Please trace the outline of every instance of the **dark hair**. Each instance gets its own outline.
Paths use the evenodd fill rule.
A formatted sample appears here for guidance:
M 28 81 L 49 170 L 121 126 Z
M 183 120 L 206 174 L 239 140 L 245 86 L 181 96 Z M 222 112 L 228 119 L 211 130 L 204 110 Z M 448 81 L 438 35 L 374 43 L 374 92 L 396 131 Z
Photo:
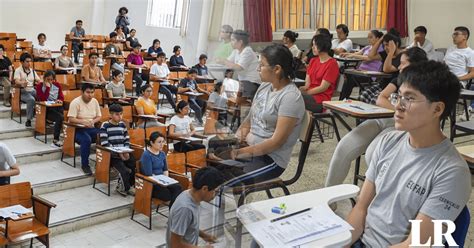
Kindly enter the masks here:
M 426 52 L 422 49 L 418 47 L 412 47 L 408 49 L 407 49 L 401 53 L 407 56 L 409 62 L 412 63 L 416 63 L 426 61 L 428 60 Z
M 39 33 L 37 37 L 38 40 L 42 35 L 46 40 L 46 35 L 43 33 Z
M 228 73 L 233 73 L 235 72 L 231 69 L 226 69 L 224 75 L 225 76 L 227 76 Z
M 161 43 L 159 39 L 154 39 L 152 43 L 152 46 L 154 46 L 154 44 L 158 42 L 159 43 Z
M 202 54 L 199 56 L 199 60 L 205 59 L 209 59 L 208 58 L 206 54 Z
M 336 26 L 336 30 L 338 29 L 342 29 L 342 30 L 345 34 L 347 37 L 349 34 L 349 29 L 347 25 L 343 24 L 340 24 Z
M 180 49 L 182 48 L 178 45 L 175 45 L 173 48 L 173 53 L 175 53 Z
M 376 38 L 380 38 L 383 37 L 384 34 L 378 30 L 372 30 L 370 31 Z
M 116 103 L 115 103 L 110 106 L 109 107 L 109 112 L 112 113 L 122 113 L 123 111 L 123 109 L 121 105 Z
M 149 85 L 148 83 L 140 87 L 140 92 L 143 96 L 143 94 L 148 88 L 152 88 L 150 84 Z
M 23 53 L 20 55 L 20 62 L 24 62 L 25 60 L 29 58 L 30 59 L 32 60 L 33 59 L 31 55 L 32 54 L 30 54 L 27 52 Z
M 176 106 L 175 112 L 177 113 L 181 113 L 179 112 L 184 108 L 189 105 L 188 102 L 187 102 L 183 100 L 181 100 L 181 102 L 180 100 Z
M 133 49 L 138 48 L 140 47 L 141 49 L 142 45 L 140 43 L 136 43 L 135 45 L 134 43 Z
M 63 45 L 60 47 L 60 51 L 65 47 L 69 47 L 67 45 Z
M 136 31 L 136 29 L 132 29 L 131 28 L 130 33 L 134 31 Z
M 318 34 L 323 34 L 329 36 L 331 40 L 333 38 L 333 34 L 331 34 L 329 30 L 326 28 L 318 28 L 317 31 Z
M 329 54 L 330 53 L 332 44 L 331 43 L 331 38 L 328 36 L 324 34 L 317 34 L 319 35 L 315 35 L 312 40 L 317 47 L 319 52 L 325 52 Z
M 215 168 L 208 166 L 207 167 L 199 168 L 201 169 L 197 170 L 192 180 L 192 185 L 194 189 L 198 190 L 202 189 L 203 186 L 207 186 L 208 190 L 213 190 L 215 189 L 225 182 L 223 175 L 220 171 Z
M 287 30 L 284 34 L 283 36 L 287 38 L 293 43 L 295 43 L 296 42 L 296 38 L 298 38 L 299 34 L 290 30 Z
M 165 57 L 166 59 L 166 54 L 164 52 L 160 52 L 157 54 L 157 58 L 160 57 Z
M 424 61 L 417 63 L 411 64 L 404 69 L 402 73 L 399 74 L 398 79 L 398 84 L 406 84 L 419 91 L 431 102 L 442 101 L 445 105 L 445 109 L 441 116 L 441 120 L 449 116 L 452 110 L 456 105 L 460 95 L 461 85 L 457 77 L 451 73 L 446 64 L 434 61 Z
M 155 131 L 150 134 L 149 138 L 145 140 L 145 142 L 147 146 L 151 146 L 151 143 L 153 143 L 160 137 L 164 139 L 165 139 L 165 136 L 161 133 L 157 131 Z
M 214 86 L 214 91 L 219 93 L 221 90 L 223 83 L 221 82 L 217 82 Z
M 114 78 L 119 75 L 124 73 L 118 70 L 113 70 L 112 73 L 112 78 Z
M 95 52 L 91 52 L 88 56 L 89 60 L 92 56 L 96 56 L 99 57 L 99 54 Z
M 417 32 L 421 32 L 425 34 L 427 34 L 427 30 L 425 26 L 417 26 L 414 30 L 415 34 Z
M 4 44 L 0 44 L 0 49 L 5 50 L 5 49 L 3 45 Z
M 249 33 L 243 30 L 235 30 L 232 34 L 233 37 L 238 41 L 242 41 L 243 45 L 246 46 L 249 44 L 249 37 L 250 37 Z
M 232 26 L 225 24 L 227 25 L 222 25 L 221 30 L 224 30 L 226 34 L 227 33 L 231 34 L 233 33 L 233 29 Z
M 84 92 L 88 89 L 92 89 L 93 91 L 95 88 L 94 89 L 94 85 L 87 83 L 83 83 L 81 87 L 81 91 Z
M 126 13 L 128 13 L 128 9 L 125 7 L 121 7 L 118 12 L 119 12 L 120 15 L 123 9 L 124 11 L 125 9 Z
M 198 74 L 198 70 L 194 68 L 191 68 L 191 69 L 187 71 L 187 75 L 192 74 Z
M 109 38 L 113 38 L 118 36 L 117 32 L 114 31 L 109 34 Z
M 288 78 L 292 79 L 295 78 L 295 64 L 293 61 L 293 56 L 289 49 L 285 46 L 281 44 L 274 44 L 269 46 L 262 50 L 260 54 L 267 60 L 270 66 L 274 66 L 278 65 L 283 69 L 283 74 L 279 78 Z
M 117 27 L 113 30 L 116 32 L 120 29 L 123 31 L 123 30 L 122 26 L 115 26 Z
M 48 70 L 44 73 L 43 78 L 43 79 L 51 76 L 54 78 L 52 79 L 55 79 L 56 73 L 52 70 Z
M 76 20 L 76 24 L 80 23 L 84 23 L 83 22 L 82 20 Z
M 394 42 L 398 48 L 401 46 L 401 40 L 399 32 L 396 29 L 392 28 L 383 36 L 383 42 L 387 42 L 388 43 L 390 41 L 394 41 Z
M 469 29 L 467 27 L 463 26 L 459 26 L 454 29 L 456 31 L 460 31 L 467 34 L 467 39 L 469 39 L 470 33 Z

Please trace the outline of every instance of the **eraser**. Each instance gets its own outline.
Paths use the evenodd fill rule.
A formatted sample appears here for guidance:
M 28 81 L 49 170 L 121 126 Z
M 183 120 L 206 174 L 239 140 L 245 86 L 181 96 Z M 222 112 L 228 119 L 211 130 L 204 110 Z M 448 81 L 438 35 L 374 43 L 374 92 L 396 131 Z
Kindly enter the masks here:
M 272 213 L 280 214 L 284 214 L 285 213 L 285 209 L 278 207 L 273 207 L 271 211 L 272 211 Z

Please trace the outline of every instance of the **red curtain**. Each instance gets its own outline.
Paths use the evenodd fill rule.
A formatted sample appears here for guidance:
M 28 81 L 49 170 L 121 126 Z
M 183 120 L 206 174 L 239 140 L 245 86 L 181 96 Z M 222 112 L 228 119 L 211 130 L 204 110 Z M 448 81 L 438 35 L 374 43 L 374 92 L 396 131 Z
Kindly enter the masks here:
M 245 29 L 250 35 L 250 42 L 271 42 L 273 38 L 272 36 L 271 17 L 271 0 L 244 0 L 244 23 Z
M 389 0 L 388 8 L 387 23 L 387 31 L 393 28 L 400 32 L 400 36 L 403 38 L 408 36 L 408 30 L 407 7 L 407 0 Z

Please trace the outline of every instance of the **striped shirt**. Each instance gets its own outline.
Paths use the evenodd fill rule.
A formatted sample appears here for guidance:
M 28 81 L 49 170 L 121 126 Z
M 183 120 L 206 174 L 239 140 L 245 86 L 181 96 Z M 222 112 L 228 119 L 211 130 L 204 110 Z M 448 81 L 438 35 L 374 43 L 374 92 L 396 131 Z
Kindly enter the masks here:
M 101 146 L 124 147 L 128 147 L 130 146 L 130 142 L 128 133 L 127 128 L 124 122 L 120 121 L 117 125 L 113 124 L 109 121 L 108 122 L 104 122 L 101 127 L 99 135 L 100 139 L 100 142 Z

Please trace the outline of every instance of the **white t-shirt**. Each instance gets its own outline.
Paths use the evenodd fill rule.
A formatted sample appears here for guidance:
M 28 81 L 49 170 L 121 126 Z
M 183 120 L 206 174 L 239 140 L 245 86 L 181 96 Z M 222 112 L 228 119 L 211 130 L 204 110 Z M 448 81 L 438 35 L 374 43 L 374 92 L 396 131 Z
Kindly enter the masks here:
M 421 47 L 421 44 L 418 42 L 417 41 L 418 45 L 417 46 L 421 48 L 428 54 L 434 52 L 434 47 L 432 43 L 432 42 L 427 39 L 425 39 L 425 41 Z M 415 43 L 413 42 L 406 48 L 410 48 L 415 46 Z
M 170 71 L 168 67 L 165 63 L 160 64 L 162 65 L 154 64 L 152 65 L 150 69 L 150 73 L 151 75 L 155 75 L 161 78 L 163 77 L 167 77 L 170 73 Z
M 16 160 L 14 156 L 10 150 L 4 143 L 0 143 L 0 171 L 5 171 L 10 170 L 11 166 L 13 166 L 15 163 L 16 165 Z
M 233 79 L 229 78 L 224 78 L 223 83 L 223 91 L 225 91 L 221 94 L 224 95 L 228 98 L 233 98 L 237 97 L 237 95 L 239 88 L 239 82 Z
M 289 48 L 290 52 L 292 53 L 293 57 L 298 57 L 301 51 L 299 49 L 295 43 L 294 45 Z
M 191 133 L 190 124 L 192 123 L 192 119 L 188 116 L 183 116 L 185 117 L 181 118 L 177 115 L 174 115 L 171 119 L 169 123 L 169 125 L 173 125 L 176 127 L 175 128 L 174 132 L 177 134 L 187 134 Z M 178 143 L 179 141 L 174 140 L 173 143 Z
M 342 48 L 347 52 L 351 52 L 352 50 L 353 45 L 351 40 L 350 39 L 346 39 L 343 41 L 341 43 L 339 39 L 333 39 L 332 41 L 332 45 L 331 49 L 335 49 Z
M 470 47 L 459 49 L 456 47 L 450 47 L 447 51 L 445 56 L 444 61 L 449 68 L 452 73 L 458 77 L 464 76 L 469 73 L 468 67 L 474 67 L 474 51 Z M 461 83 L 464 85 L 468 82 L 462 81 Z
M 259 63 L 257 56 L 250 46 L 246 46 L 239 54 L 239 50 L 234 49 L 228 59 L 230 61 L 241 66 L 244 70 L 237 70 L 238 78 L 240 81 L 245 80 L 243 81 L 257 82 L 261 82 L 260 76 L 257 70 Z
M 33 45 L 33 48 L 38 50 L 39 53 L 46 53 L 51 50 L 46 44 L 42 45 L 41 45 L 38 43 L 37 43 Z

